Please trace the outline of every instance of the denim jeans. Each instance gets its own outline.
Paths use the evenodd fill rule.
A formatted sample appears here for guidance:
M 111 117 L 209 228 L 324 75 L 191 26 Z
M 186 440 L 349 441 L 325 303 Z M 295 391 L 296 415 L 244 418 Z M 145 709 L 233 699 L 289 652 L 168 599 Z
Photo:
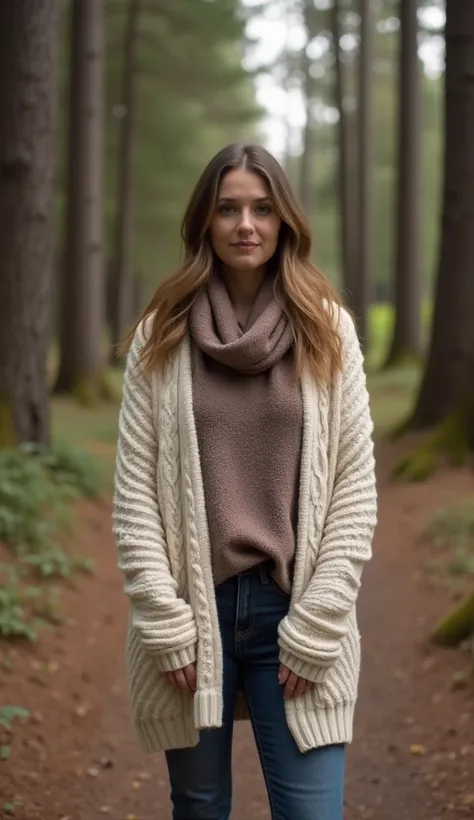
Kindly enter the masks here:
M 265 781 L 273 820 L 342 820 L 345 750 L 343 745 L 332 745 L 300 753 L 287 726 L 284 706 L 283 687 L 278 683 L 279 651 L 277 640 L 278 624 L 288 611 L 290 597 L 278 587 L 268 573 L 266 566 L 262 565 L 228 580 L 216 589 L 217 606 L 224 654 L 224 703 L 223 724 L 221 728 L 202 731 L 196 747 L 169 751 L 166 756 L 170 779 L 173 820 L 230 820 L 232 792 L 231 756 L 235 699 L 239 687 L 244 690 L 249 709 L 254 734 Z

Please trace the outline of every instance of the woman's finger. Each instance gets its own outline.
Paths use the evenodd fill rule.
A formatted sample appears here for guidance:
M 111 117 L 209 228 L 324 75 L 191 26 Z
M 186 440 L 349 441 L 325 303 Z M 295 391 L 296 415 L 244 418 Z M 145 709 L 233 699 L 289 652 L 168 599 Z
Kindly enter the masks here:
M 196 669 L 195 664 L 190 664 L 182 670 L 188 684 L 190 691 L 194 693 L 196 690 Z
M 191 692 L 188 682 L 184 673 L 183 669 L 179 669 L 174 672 L 176 684 L 180 689 L 187 692 Z
M 297 684 L 298 680 L 297 676 L 294 672 L 290 672 L 290 674 L 285 685 L 284 696 L 287 700 L 293 697 L 295 688 Z

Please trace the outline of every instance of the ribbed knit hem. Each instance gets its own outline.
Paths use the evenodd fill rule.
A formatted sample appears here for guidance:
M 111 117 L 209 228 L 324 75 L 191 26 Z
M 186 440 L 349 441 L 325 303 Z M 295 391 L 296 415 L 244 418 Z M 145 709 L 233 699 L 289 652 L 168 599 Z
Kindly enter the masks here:
M 353 723 L 355 702 L 342 703 L 330 708 L 324 709 L 315 708 L 314 710 L 297 708 L 295 703 L 291 701 L 286 701 L 286 710 L 288 725 L 300 752 L 304 753 L 313 748 L 335 744 L 348 744 L 352 742 L 353 732 Z
M 159 670 L 165 672 L 181 669 L 195 662 L 197 657 L 197 644 L 191 644 L 193 645 L 178 650 L 154 654 Z
M 197 745 L 199 738 L 199 734 L 194 725 L 191 712 L 166 720 L 158 720 L 135 723 L 138 738 L 143 752 L 147 754 L 174 749 L 190 747 Z
M 223 699 L 222 692 L 212 691 L 198 691 L 194 696 L 194 721 L 197 729 L 215 728 L 219 728 L 222 724 Z
M 330 672 L 331 666 L 325 667 L 316 665 L 303 660 L 285 648 L 280 647 L 280 661 L 298 676 L 315 683 L 322 683 Z

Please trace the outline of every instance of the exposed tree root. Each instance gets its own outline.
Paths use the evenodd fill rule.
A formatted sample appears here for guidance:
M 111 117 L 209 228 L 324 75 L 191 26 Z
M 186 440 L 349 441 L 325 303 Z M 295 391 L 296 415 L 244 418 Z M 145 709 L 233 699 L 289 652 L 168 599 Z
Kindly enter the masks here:
M 439 465 L 442 456 L 447 457 L 453 466 L 460 467 L 466 465 L 470 452 L 470 420 L 464 410 L 457 410 L 450 415 L 430 434 L 426 440 L 398 462 L 393 471 L 393 476 L 399 480 L 408 481 L 424 481 L 433 474 Z M 404 433 L 414 427 L 408 421 L 405 425 Z
M 441 619 L 434 629 L 431 637 L 433 642 L 446 646 L 455 646 L 457 645 L 474 633 L 474 593 L 455 607 L 448 615 Z

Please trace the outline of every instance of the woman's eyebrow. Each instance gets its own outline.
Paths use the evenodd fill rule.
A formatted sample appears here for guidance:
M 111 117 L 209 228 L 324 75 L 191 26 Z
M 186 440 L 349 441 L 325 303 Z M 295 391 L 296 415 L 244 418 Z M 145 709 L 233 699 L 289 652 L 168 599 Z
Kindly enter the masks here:
M 236 198 L 230 197 L 219 197 L 218 201 L 221 202 L 235 202 L 240 201 Z M 253 201 L 262 203 L 265 202 L 270 202 L 272 201 L 270 197 L 269 196 L 266 196 L 262 197 L 258 197 L 253 200 Z

